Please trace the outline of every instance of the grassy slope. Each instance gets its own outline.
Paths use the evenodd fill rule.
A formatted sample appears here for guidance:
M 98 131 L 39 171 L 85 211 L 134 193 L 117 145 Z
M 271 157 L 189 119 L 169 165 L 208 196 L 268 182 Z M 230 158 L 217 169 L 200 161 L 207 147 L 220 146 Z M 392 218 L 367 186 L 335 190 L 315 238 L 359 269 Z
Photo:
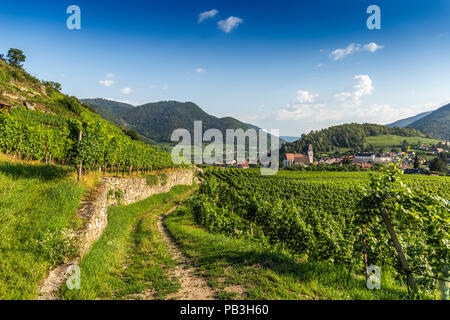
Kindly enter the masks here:
M 174 263 L 162 238 L 157 229 L 157 218 L 176 204 L 190 195 L 194 189 L 189 186 L 175 186 L 170 192 L 153 196 L 134 204 L 127 206 L 110 207 L 108 211 L 108 225 L 101 237 L 92 247 L 80 263 L 81 275 L 81 289 L 72 291 L 63 287 L 63 299 L 115 299 L 132 298 L 141 293 L 146 289 L 150 289 L 155 298 L 162 299 L 168 294 L 178 290 L 179 285 L 176 280 L 168 278 L 167 273 L 168 268 L 172 268 Z
M 284 252 L 272 250 L 252 241 L 244 239 L 235 239 L 219 234 L 211 234 L 194 224 L 188 209 L 184 206 L 170 215 L 166 220 L 166 224 L 169 230 L 186 255 L 193 259 L 208 280 L 210 285 L 217 290 L 220 298 L 227 299 L 238 297 L 246 299 L 373 299 L 401 299 L 406 297 L 407 293 L 406 288 L 400 284 L 394 284 L 386 270 L 382 274 L 382 289 L 373 291 L 366 289 L 364 278 L 353 275 L 349 276 L 348 270 L 331 264 L 308 262 L 302 262 Z M 240 296 L 243 291 L 247 293 Z
M 77 208 L 85 188 L 75 184 L 71 172 L 71 168 L 43 165 L 34 165 L 23 163 L 13 163 L 0 160 L 0 299 L 33 299 L 37 298 L 39 284 L 44 278 L 48 270 L 54 265 L 61 263 L 66 255 L 71 253 L 70 247 L 64 239 L 64 231 L 78 227 L 81 223 L 77 214 Z
M 433 139 L 429 139 L 422 137 L 405 137 L 393 135 L 383 135 L 381 136 L 376 136 L 368 137 L 364 140 L 367 144 L 371 144 L 377 147 L 392 148 L 396 147 L 401 146 L 404 140 L 408 141 L 409 144 L 417 144 L 419 140 L 423 144 L 429 144 L 427 145 L 437 144 L 440 140 Z

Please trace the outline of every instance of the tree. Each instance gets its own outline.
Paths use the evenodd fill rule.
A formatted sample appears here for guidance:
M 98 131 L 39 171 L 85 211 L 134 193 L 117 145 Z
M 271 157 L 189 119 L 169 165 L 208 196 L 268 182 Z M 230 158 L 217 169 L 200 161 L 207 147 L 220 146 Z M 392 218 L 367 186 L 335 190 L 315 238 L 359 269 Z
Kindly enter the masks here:
M 409 149 L 409 144 L 407 140 L 403 140 L 402 146 L 401 149 L 402 152 L 407 152 Z
M 62 87 L 60 83 L 52 81 L 43 81 L 43 84 L 47 87 L 52 88 L 58 91 L 61 91 Z
M 6 61 L 5 60 L 5 58 L 3 54 L 0 54 L 0 60 Z
M 447 172 L 448 168 L 447 161 L 447 157 L 445 153 L 443 152 L 439 154 L 439 156 L 432 160 L 431 164 L 430 165 L 430 169 L 431 171 L 442 172 L 444 173 Z
M 414 164 L 414 168 L 417 169 L 420 167 L 420 163 L 418 155 L 415 155 Z
M 7 60 L 8 62 L 11 66 L 21 68 L 26 59 L 26 57 L 21 50 L 13 48 L 10 48 L 7 55 Z
M 129 129 L 131 130 L 126 130 L 123 132 L 133 140 L 137 140 L 136 141 L 140 140 L 139 134 L 133 129 Z

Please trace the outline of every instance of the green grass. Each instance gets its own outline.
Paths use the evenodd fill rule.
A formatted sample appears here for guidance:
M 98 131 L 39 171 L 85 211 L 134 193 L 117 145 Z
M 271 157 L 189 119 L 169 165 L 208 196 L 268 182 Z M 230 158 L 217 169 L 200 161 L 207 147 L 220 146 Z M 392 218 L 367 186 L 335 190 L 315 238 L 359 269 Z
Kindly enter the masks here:
M 382 270 L 382 289 L 373 291 L 366 288 L 364 279 L 362 275 L 350 274 L 348 270 L 337 265 L 327 263 L 303 262 L 285 252 L 264 247 L 260 244 L 247 239 L 234 239 L 221 234 L 209 233 L 194 224 L 186 205 L 167 217 L 166 222 L 167 227 L 185 254 L 193 260 L 213 288 L 217 291 L 220 298 L 227 299 L 233 298 L 254 299 L 287 299 L 291 300 L 304 299 L 402 299 L 407 298 L 407 291 L 404 285 L 391 279 L 390 274 L 386 269 Z
M 430 139 L 422 137 L 405 137 L 393 135 L 384 135 L 380 136 L 374 136 L 365 138 L 365 143 L 374 145 L 377 148 L 383 147 L 388 149 L 397 147 L 401 146 L 405 139 L 410 145 L 416 144 L 420 141 L 421 144 L 428 144 L 429 146 L 433 144 L 437 144 L 439 141 L 435 139 Z M 391 150 L 386 150 L 389 151 Z
M 0 160 L 0 299 L 36 299 L 38 295 L 38 287 L 50 268 L 62 262 L 68 257 L 76 252 L 74 245 L 69 239 L 68 235 L 70 231 L 79 227 L 81 223 L 77 214 L 77 208 L 84 191 L 84 187 L 76 185 L 72 177 L 72 169 L 67 167 L 6 162 Z
M 168 269 L 174 267 L 174 262 L 157 228 L 157 220 L 159 216 L 190 195 L 194 189 L 190 186 L 175 186 L 170 192 L 153 196 L 132 205 L 108 208 L 108 225 L 101 237 L 92 247 L 79 264 L 81 272 L 81 289 L 69 291 L 65 286 L 62 290 L 63 299 L 117 299 L 140 298 L 136 295 L 147 289 L 151 292 L 152 296 L 157 299 L 164 299 L 167 294 L 178 291 L 179 285 L 177 281 L 168 277 Z

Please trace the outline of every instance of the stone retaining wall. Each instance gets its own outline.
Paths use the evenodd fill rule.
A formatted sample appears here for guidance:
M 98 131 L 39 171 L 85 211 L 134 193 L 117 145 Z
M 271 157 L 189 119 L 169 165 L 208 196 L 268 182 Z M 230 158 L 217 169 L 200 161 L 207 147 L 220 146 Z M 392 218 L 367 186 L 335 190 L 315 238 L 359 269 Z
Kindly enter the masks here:
M 80 251 L 80 256 L 84 255 L 92 245 L 101 235 L 107 225 L 107 210 L 109 206 L 120 204 L 132 204 L 156 194 L 169 192 L 172 187 L 179 185 L 192 185 L 193 179 L 193 174 L 192 170 L 183 169 L 164 173 L 168 177 L 165 184 L 161 180 L 156 184 L 149 187 L 145 178 L 113 178 L 109 177 L 103 178 L 102 184 L 97 191 L 94 200 L 84 202 L 79 211 L 80 215 L 85 222 L 85 225 L 79 233 Z

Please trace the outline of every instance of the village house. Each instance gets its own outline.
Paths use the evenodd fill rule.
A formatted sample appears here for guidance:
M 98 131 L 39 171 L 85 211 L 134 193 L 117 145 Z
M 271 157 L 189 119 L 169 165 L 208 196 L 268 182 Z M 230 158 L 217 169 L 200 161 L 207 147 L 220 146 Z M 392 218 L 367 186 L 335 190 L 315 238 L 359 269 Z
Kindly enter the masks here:
M 308 148 L 308 150 L 307 154 L 303 154 L 297 153 L 299 154 L 289 153 L 285 154 L 285 158 L 283 161 L 283 166 L 286 167 L 296 166 L 300 165 L 307 166 L 311 164 L 313 164 L 314 160 L 313 159 L 313 148 L 311 144 L 310 144 Z
M 391 162 L 396 160 L 397 153 L 393 152 L 385 152 L 381 153 L 357 153 L 354 158 L 353 160 L 353 164 L 359 165 L 357 164 L 372 163 L 386 163 Z
M 433 150 L 432 150 L 434 154 L 438 154 L 444 152 L 444 149 L 442 148 L 433 148 Z
M 374 163 L 376 155 L 373 153 L 357 153 L 354 158 L 353 160 L 353 164 L 370 163 Z

